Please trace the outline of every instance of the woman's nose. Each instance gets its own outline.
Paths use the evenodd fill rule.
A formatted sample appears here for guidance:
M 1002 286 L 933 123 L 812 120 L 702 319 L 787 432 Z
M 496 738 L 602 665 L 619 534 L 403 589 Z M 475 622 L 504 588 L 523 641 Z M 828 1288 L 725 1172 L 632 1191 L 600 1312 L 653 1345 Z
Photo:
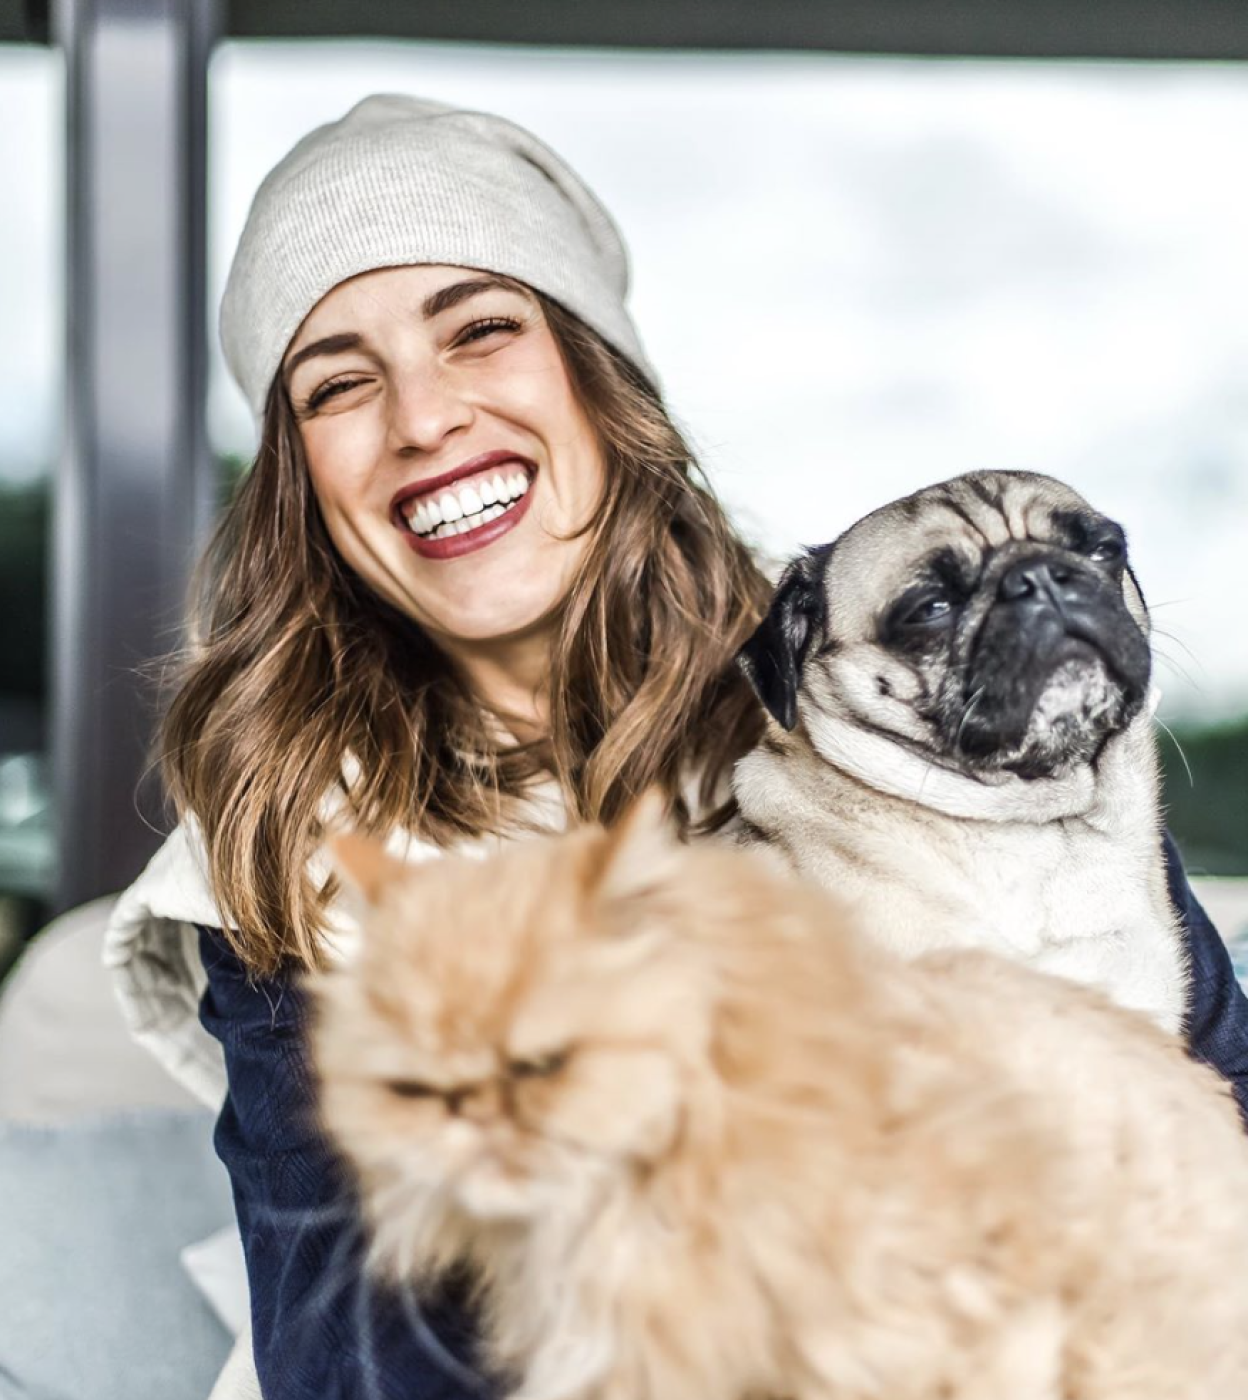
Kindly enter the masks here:
M 398 452 L 414 449 L 425 452 L 437 451 L 448 437 L 472 421 L 473 411 L 471 403 L 453 374 L 436 365 L 396 375 L 392 392 L 389 431 L 392 449 Z

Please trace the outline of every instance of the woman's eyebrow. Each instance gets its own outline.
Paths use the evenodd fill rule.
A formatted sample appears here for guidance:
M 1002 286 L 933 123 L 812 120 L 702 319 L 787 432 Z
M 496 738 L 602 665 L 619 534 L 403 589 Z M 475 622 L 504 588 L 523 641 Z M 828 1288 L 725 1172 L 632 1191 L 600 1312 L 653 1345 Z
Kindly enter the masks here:
M 450 284 L 432 293 L 420 304 L 422 319 L 430 319 L 483 292 L 498 289 L 516 292 L 523 290 L 509 280 L 485 275 Z M 313 342 L 292 354 L 286 362 L 283 371 L 288 383 L 296 368 L 309 359 L 319 356 L 328 356 L 360 348 L 364 339 L 356 332 L 340 332 Z
M 498 289 L 515 292 L 523 290 L 516 284 L 508 280 L 492 276 L 485 275 L 446 285 L 429 295 L 421 305 L 422 318 L 430 319 L 474 296 L 489 290 Z
M 347 350 L 359 349 L 363 342 L 361 336 L 355 332 L 339 332 L 311 343 L 291 355 L 284 365 L 283 372 L 287 384 L 298 366 L 310 358 L 337 354 Z

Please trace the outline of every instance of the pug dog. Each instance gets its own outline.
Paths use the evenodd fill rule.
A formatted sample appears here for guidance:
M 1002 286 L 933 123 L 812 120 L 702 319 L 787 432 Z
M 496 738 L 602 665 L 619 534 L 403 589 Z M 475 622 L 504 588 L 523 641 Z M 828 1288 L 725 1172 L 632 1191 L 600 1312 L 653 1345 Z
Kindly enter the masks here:
M 1182 1029 L 1189 971 L 1165 881 L 1156 751 L 1151 728 L 1149 617 L 1128 561 L 1124 530 L 1059 481 L 1029 472 L 974 472 L 928 488 L 867 515 L 833 543 L 809 550 L 786 568 L 764 620 L 738 657 L 770 718 L 763 741 L 737 764 L 733 779 L 743 843 L 770 846 L 794 867 L 856 905 L 865 931 L 906 956 L 946 947 L 982 947 L 1099 988 L 1119 1004 L 1140 1010 L 1172 1033 Z

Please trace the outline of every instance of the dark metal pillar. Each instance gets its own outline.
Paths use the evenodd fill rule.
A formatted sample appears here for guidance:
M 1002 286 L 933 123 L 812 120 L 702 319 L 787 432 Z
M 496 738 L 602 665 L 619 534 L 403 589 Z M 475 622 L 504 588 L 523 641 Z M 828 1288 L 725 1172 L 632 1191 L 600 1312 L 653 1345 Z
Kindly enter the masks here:
M 53 37 L 65 54 L 67 117 L 67 384 L 65 440 L 54 494 L 52 744 L 58 863 L 54 905 L 60 909 L 125 885 L 154 849 L 160 808 L 155 783 L 140 782 L 149 765 L 155 691 L 142 669 L 175 646 L 189 569 L 211 506 L 212 474 L 204 427 L 207 334 L 205 323 L 206 68 L 217 27 L 217 0 L 53 0 Z

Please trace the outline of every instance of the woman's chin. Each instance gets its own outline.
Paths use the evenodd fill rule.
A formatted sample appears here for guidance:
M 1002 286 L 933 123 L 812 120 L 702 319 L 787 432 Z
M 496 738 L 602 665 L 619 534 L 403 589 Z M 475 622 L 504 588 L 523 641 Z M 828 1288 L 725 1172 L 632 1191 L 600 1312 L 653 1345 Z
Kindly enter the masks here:
M 425 626 L 450 655 L 467 653 L 482 654 L 496 649 L 501 652 L 523 645 L 548 643 L 553 634 L 561 598 L 544 596 L 526 598 L 518 588 L 501 585 L 490 596 L 476 600 L 456 599 L 453 604 L 430 617 Z

